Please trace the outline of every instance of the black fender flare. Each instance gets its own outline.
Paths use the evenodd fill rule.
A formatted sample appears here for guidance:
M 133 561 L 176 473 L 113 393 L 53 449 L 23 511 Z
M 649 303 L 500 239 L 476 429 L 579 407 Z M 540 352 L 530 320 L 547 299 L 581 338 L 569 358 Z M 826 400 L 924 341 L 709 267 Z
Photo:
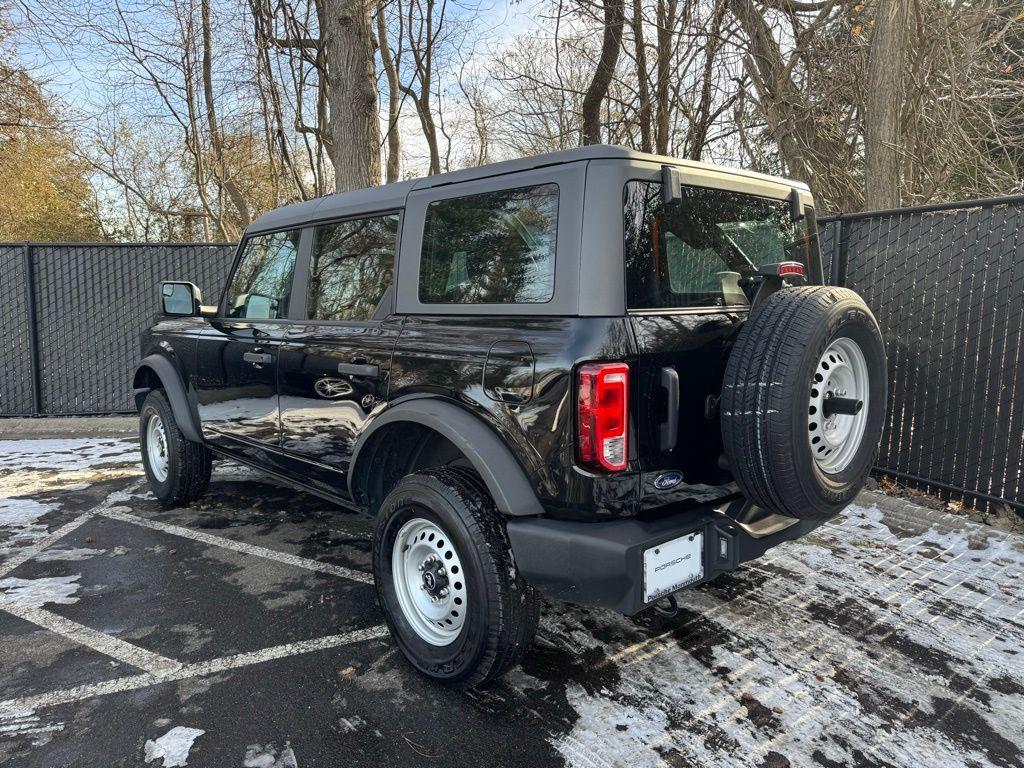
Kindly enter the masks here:
M 197 415 L 188 398 L 185 387 L 173 363 L 162 354 L 151 354 L 142 359 L 136 368 L 133 377 L 133 390 L 136 402 L 141 407 L 142 396 L 149 392 L 151 388 L 139 385 L 139 374 L 142 369 L 148 367 L 158 377 L 168 398 L 175 420 L 185 439 L 194 442 L 204 443 Z
M 394 405 L 376 417 L 354 445 L 348 480 L 350 497 L 354 498 L 355 484 L 362 449 L 377 430 L 394 423 L 411 422 L 431 428 L 452 442 L 467 458 L 485 482 L 498 510 L 503 514 L 517 517 L 541 515 L 544 511 L 521 465 L 495 431 L 478 417 L 456 405 L 430 397 L 415 397 Z

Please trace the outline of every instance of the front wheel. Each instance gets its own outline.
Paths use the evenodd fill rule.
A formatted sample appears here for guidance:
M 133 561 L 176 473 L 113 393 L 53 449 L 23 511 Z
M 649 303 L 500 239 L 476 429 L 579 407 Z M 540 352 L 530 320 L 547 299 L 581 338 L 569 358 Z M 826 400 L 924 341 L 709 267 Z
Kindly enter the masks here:
M 398 483 L 381 505 L 374 538 L 374 573 L 377 590 L 392 637 L 408 660 L 421 672 L 439 681 L 464 689 L 499 677 L 513 665 L 532 641 L 539 615 L 539 596 L 518 577 L 503 522 L 481 479 L 470 469 L 450 467 L 409 475 Z
M 163 505 L 170 506 L 189 503 L 201 497 L 208 488 L 212 468 L 210 451 L 204 445 L 186 440 L 179 429 L 166 396 L 162 390 L 154 390 L 148 394 L 140 411 L 140 437 L 144 469 L 152 492 Z

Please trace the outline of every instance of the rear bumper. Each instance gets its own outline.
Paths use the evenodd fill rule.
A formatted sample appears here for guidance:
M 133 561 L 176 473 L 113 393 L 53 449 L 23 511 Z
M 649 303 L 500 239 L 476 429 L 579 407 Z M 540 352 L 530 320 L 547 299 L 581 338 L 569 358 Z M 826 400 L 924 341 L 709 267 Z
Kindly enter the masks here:
M 703 576 L 687 586 L 696 586 L 734 569 L 741 563 L 759 557 L 777 544 L 800 537 L 824 522 L 798 520 L 788 525 L 788 518 L 761 518 L 762 524 L 749 524 L 751 508 L 738 501 L 728 506 L 692 508 L 649 521 L 627 519 L 590 523 L 533 517 L 507 520 L 507 530 L 518 570 L 525 581 L 549 598 L 612 609 L 626 615 L 634 615 L 652 603 L 644 602 L 643 551 L 679 537 L 698 532 L 704 533 Z

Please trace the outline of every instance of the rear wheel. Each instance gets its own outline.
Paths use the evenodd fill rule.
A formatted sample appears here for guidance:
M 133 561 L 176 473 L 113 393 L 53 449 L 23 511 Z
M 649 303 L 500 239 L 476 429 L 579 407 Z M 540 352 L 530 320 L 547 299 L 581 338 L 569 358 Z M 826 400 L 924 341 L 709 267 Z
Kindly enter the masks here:
M 179 429 L 166 396 L 162 390 L 153 390 L 147 396 L 140 411 L 140 436 L 144 469 L 153 494 L 165 506 L 186 504 L 201 497 L 208 488 L 211 472 L 211 453 L 204 445 L 186 440 Z
M 882 336 L 873 315 L 858 295 L 849 289 L 816 286 L 782 289 L 769 296 L 742 328 L 725 369 L 720 412 L 724 447 L 730 470 L 744 494 L 755 504 L 776 513 L 804 519 L 825 519 L 841 511 L 858 494 L 871 468 L 883 425 L 887 395 L 886 363 Z
M 495 679 L 513 666 L 531 643 L 539 617 L 539 596 L 518 577 L 503 522 L 480 477 L 470 469 L 450 467 L 419 472 L 403 478 L 381 504 L 374 539 L 374 573 L 377 590 L 392 636 L 405 656 L 418 670 L 435 679 L 464 689 Z

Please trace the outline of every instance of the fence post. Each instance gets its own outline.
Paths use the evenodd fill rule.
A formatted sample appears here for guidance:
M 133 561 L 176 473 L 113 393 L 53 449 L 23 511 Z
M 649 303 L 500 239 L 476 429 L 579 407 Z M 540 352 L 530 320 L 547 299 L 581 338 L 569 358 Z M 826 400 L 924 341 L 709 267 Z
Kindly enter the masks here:
M 835 220 L 835 224 L 837 228 L 833 239 L 829 281 L 830 285 L 839 286 L 843 285 L 841 281 L 845 276 L 845 263 L 841 268 L 840 263 L 846 256 L 846 250 L 843 244 L 845 237 L 845 228 L 841 213 Z
M 28 323 L 30 360 L 31 366 L 32 416 L 42 416 L 41 374 L 40 355 L 37 322 L 37 310 L 34 286 L 34 269 L 33 244 L 26 241 L 23 246 L 23 256 L 25 275 L 27 317 Z

